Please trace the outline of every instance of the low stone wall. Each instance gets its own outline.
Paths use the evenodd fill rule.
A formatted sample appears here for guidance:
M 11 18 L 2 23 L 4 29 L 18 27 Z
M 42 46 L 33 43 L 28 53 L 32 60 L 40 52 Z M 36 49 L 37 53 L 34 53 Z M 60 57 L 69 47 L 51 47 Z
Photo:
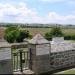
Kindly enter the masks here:
M 63 37 L 61 38 L 56 38 L 52 40 L 55 40 L 51 43 L 45 39 L 39 34 L 38 34 L 34 37 L 33 38 L 30 42 L 29 45 L 30 43 L 29 48 L 31 61 L 30 59 L 30 65 L 31 65 L 30 69 L 36 73 L 34 74 L 39 74 L 43 73 L 52 72 L 59 69 L 70 67 L 75 65 L 75 48 L 73 48 L 71 44 L 65 43 Z
M 13 74 L 13 66 L 12 57 L 11 46 L 6 44 L 7 45 L 1 45 L 0 48 L 0 74 Z
M 11 59 L 7 59 L 9 60 L 4 60 L 0 61 L 0 74 L 13 74 L 13 69 L 12 64 L 13 66 L 12 61 Z

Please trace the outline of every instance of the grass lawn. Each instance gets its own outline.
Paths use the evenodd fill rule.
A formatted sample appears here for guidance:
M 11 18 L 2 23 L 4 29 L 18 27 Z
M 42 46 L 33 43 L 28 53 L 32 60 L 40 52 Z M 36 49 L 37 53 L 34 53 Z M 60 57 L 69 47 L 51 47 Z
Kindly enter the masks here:
M 67 70 L 56 73 L 54 74 L 75 74 L 75 68 L 73 69 Z
M 62 74 L 75 74 L 75 70 L 67 70 L 69 71 L 66 71 Z

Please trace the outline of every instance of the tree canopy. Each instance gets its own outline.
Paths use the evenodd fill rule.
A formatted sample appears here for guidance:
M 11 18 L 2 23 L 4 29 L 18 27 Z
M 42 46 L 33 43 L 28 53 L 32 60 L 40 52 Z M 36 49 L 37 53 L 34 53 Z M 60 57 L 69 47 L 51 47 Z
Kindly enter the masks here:
M 59 37 L 63 36 L 63 34 L 60 28 L 61 27 L 53 27 L 51 30 L 50 34 L 54 37 Z
M 51 40 L 53 36 L 54 37 L 59 37 L 63 36 L 63 34 L 60 28 L 61 27 L 53 27 L 50 32 L 45 33 L 45 37 L 47 40 Z
M 15 26 L 12 26 L 8 27 L 5 31 L 5 36 L 4 34 L 5 41 L 6 39 L 9 43 L 18 42 L 23 42 L 24 39 L 29 37 L 29 31 L 25 30 L 25 31 L 19 29 L 19 28 Z

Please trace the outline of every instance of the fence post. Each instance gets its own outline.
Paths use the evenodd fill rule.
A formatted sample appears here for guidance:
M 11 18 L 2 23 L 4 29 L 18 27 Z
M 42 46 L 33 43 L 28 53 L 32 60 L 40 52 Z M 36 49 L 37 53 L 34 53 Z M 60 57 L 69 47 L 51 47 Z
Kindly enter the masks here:
M 21 72 L 23 72 L 22 63 L 22 50 L 18 50 L 20 51 L 20 66 Z
M 29 43 L 30 59 L 30 64 L 29 62 L 30 65 L 29 67 L 35 74 L 39 75 L 37 74 L 42 74 L 50 71 L 50 45 L 49 41 L 44 38 L 41 34 L 38 34 L 34 36 L 33 39 L 30 40 Z
M 29 66 L 32 71 L 32 63 L 31 56 L 32 52 L 31 54 L 31 48 L 29 49 L 30 53 L 29 51 L 30 55 L 30 57 L 29 64 L 30 62 Z

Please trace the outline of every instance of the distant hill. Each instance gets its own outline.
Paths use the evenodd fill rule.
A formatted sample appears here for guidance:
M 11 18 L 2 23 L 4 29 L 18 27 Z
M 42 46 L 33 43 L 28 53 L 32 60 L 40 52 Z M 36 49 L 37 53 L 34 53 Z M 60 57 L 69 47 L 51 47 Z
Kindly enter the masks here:
M 26 27 L 30 27 L 34 28 L 32 27 L 36 28 L 40 28 L 45 27 L 43 28 L 48 27 L 52 27 L 57 26 L 63 28 L 75 28 L 75 25 L 69 24 L 45 24 L 33 23 L 29 24 L 27 23 L 23 24 L 25 23 L 0 23 L 0 27 L 7 27 L 11 25 L 11 26 L 15 26 Z

